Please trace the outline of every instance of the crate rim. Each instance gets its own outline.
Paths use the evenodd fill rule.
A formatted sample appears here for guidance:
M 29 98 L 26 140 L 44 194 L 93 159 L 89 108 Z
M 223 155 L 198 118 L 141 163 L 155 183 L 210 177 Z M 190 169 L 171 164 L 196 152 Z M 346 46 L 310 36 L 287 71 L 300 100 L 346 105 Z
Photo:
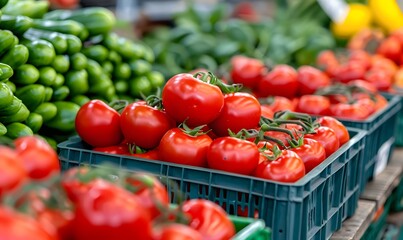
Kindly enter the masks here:
M 367 136 L 367 131 L 360 129 L 351 127 L 347 127 L 348 131 L 356 132 L 355 136 L 353 137 L 346 143 L 319 165 L 296 182 L 290 183 L 269 180 L 248 175 L 237 174 L 224 171 L 211 169 L 202 167 L 198 167 L 161 161 L 162 160 L 153 160 L 152 162 L 170 167 L 177 167 L 185 169 L 192 169 L 204 172 L 207 174 L 216 174 L 228 176 L 232 176 L 237 178 L 241 178 L 249 180 L 272 183 L 279 185 L 291 187 L 302 187 L 308 184 L 311 180 L 320 175 L 322 171 L 328 167 L 333 161 L 348 150 L 349 148 L 357 143 Z M 64 149 L 80 151 L 85 152 L 91 154 L 96 154 L 117 157 L 124 160 L 135 160 L 144 162 L 148 162 L 151 160 L 136 157 L 97 152 L 89 149 L 85 149 L 66 146 L 72 143 L 72 141 L 83 141 L 78 137 L 73 137 L 58 144 L 57 147 L 59 150 Z M 64 160 L 70 161 L 73 159 L 65 159 Z

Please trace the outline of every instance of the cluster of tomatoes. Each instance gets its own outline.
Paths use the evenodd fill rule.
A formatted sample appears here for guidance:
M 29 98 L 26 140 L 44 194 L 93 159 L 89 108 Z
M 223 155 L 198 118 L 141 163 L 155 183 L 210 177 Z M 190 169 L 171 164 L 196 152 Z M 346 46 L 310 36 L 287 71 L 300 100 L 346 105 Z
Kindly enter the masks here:
M 70 169 L 63 174 L 58 173 L 58 168 L 54 168 L 51 172 L 45 164 L 56 161 L 54 164 L 58 164 L 56 152 L 44 141 L 36 137 L 23 137 L 15 141 L 15 150 L 8 147 L 1 147 L 0 151 L 2 158 L 0 169 L 1 178 L 0 187 L 0 239 L 15 240 L 19 239 L 42 240 L 68 240 L 111 239 L 127 240 L 132 239 L 158 240 L 169 239 L 229 239 L 235 235 L 235 226 L 223 209 L 216 204 L 207 200 L 198 199 L 185 201 L 176 206 L 171 205 L 166 188 L 156 177 L 143 173 L 122 173 L 106 166 L 98 169 L 91 169 L 83 167 Z M 34 159 L 31 165 L 26 163 Z
M 387 105 L 387 100 L 379 93 L 377 88 L 382 89 L 382 81 L 388 83 L 385 88 L 390 88 L 390 75 L 395 65 L 392 61 L 380 56 L 372 57 L 366 52 L 357 50 L 346 56 L 345 63 L 341 64 L 333 51 L 324 51 L 318 57 L 318 63 L 325 71 L 320 70 L 311 66 L 302 66 L 297 69 L 287 65 L 276 65 L 269 71 L 262 61 L 244 56 L 237 56 L 232 59 L 232 67 L 230 73 L 232 82 L 247 86 L 259 100 L 265 109 L 265 113 L 269 116 L 280 110 L 289 110 L 316 115 L 331 116 L 352 120 L 363 120 Z M 389 78 L 385 77 L 381 74 L 388 74 Z
M 323 117 L 314 122 L 309 115 L 286 112 L 279 112 L 272 116 L 268 116 L 259 101 L 251 94 L 239 91 L 240 85 L 227 85 L 210 73 L 201 72 L 194 74 L 179 74 L 169 79 L 162 90 L 161 99 L 154 98 L 131 103 L 124 107 L 120 113 L 100 100 L 93 100 L 82 106 L 76 117 L 76 129 L 79 136 L 96 151 L 115 154 L 127 155 L 185 165 L 207 168 L 285 182 L 296 182 L 350 139 L 346 127 L 335 119 L 330 117 Z

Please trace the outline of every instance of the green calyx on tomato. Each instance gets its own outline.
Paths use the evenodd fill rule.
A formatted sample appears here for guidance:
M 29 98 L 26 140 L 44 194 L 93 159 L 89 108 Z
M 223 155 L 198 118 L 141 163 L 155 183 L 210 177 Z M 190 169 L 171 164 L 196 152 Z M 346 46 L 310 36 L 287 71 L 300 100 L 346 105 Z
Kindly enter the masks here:
M 197 73 L 193 75 L 193 77 L 202 81 L 210 84 L 219 87 L 221 91 L 225 94 L 237 92 L 241 90 L 243 86 L 242 84 L 235 84 L 229 85 L 224 83 L 216 77 L 213 73 L 209 72 L 208 73 L 204 72 L 197 72 Z

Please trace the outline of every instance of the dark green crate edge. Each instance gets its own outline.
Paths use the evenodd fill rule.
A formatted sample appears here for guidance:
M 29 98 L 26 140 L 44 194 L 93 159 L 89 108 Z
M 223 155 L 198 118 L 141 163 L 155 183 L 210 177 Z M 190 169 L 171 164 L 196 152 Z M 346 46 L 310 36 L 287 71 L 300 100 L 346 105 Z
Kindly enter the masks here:
M 395 145 L 401 147 L 403 146 L 403 107 L 402 108 L 398 114 L 396 131 L 395 136 Z M 401 102 L 402 106 L 403 106 L 403 93 L 398 94 L 394 94 L 385 92 L 381 94 L 383 95 L 383 96 L 391 98 L 392 96 L 396 96 L 400 97 Z

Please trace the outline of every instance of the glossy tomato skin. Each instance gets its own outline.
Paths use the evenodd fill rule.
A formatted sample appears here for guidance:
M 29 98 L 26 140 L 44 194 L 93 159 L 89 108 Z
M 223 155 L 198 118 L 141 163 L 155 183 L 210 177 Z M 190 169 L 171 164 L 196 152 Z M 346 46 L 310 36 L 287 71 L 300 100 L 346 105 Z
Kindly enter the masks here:
M 153 240 L 202 240 L 203 238 L 201 234 L 196 230 L 186 225 L 176 223 L 172 223 L 170 224 L 163 225 L 161 226 L 157 226 L 157 227 L 153 229 Z
M 359 87 L 364 89 L 372 93 L 376 93 L 378 91 L 375 85 L 367 81 L 358 79 L 349 82 L 348 85 L 353 86 Z
M 298 88 L 297 72 L 291 66 L 285 65 L 277 65 L 274 69 L 263 77 L 259 83 L 258 87 L 259 93 L 260 91 L 260 96 L 281 96 L 289 98 L 293 98 L 296 95 Z
M 318 95 L 305 95 L 300 97 L 296 110 L 300 112 L 306 113 L 314 115 L 328 115 L 330 112 L 330 101 L 327 97 Z
M 348 63 L 341 65 L 335 69 L 334 75 L 333 77 L 336 81 L 344 83 L 348 83 L 350 81 L 358 79 L 363 79 L 365 75 L 366 71 L 365 66 L 363 66 L 359 63 L 355 62 L 350 62 L 352 63 Z
M 331 82 L 329 77 L 324 73 L 318 69 L 315 68 L 310 66 L 301 66 L 298 70 L 297 80 L 299 85 L 298 90 L 298 94 L 300 95 L 304 95 L 311 94 L 315 93 L 317 89 L 324 87 L 329 86 Z
M 154 177 L 148 174 L 135 174 L 136 178 L 128 178 L 128 183 L 136 188 L 136 190 L 134 193 L 140 200 L 143 207 L 150 213 L 151 219 L 155 219 L 157 217 L 161 214 L 160 209 L 158 205 L 168 208 L 169 203 L 169 199 L 167 191 L 164 185 L 160 182 Z
M 9 240 L 55 240 L 59 239 L 55 236 L 49 235 L 40 225 L 37 221 L 29 217 L 13 211 L 13 210 L 4 207 L 0 207 L 0 239 Z
M 271 143 L 271 144 L 276 145 L 281 149 L 284 149 L 284 147 L 289 147 L 289 142 L 291 139 L 291 138 L 290 134 L 284 132 L 278 131 L 265 131 L 264 135 L 273 138 L 275 138 L 279 140 L 283 143 L 284 146 L 282 146 L 270 140 L 267 141 Z M 279 127 L 284 128 L 290 130 L 292 135 L 296 138 L 298 138 L 298 131 L 302 131 L 302 127 L 298 125 L 294 124 L 283 124 Z
M 46 141 L 35 136 L 25 136 L 14 140 L 15 149 L 18 155 L 22 160 L 26 171 L 29 177 L 33 179 L 45 179 L 56 173 L 60 173 L 60 166 L 58 156 L 54 150 Z
M 259 161 L 259 151 L 256 145 L 249 141 L 236 138 L 232 137 L 222 137 L 214 140 L 211 144 L 208 150 L 207 154 L 207 158 L 208 166 L 213 169 L 225 171 L 233 173 L 243 174 L 248 175 L 252 173 L 256 167 Z
M 185 133 L 179 128 L 173 128 L 166 133 L 161 140 L 160 144 L 158 148 L 158 152 L 160 160 L 175 163 L 188 165 L 195 166 L 206 166 L 207 160 L 207 152 L 209 147 L 213 140 L 206 134 L 198 136 L 191 136 Z
M 285 97 L 279 96 L 272 96 L 267 104 L 265 103 L 261 105 L 266 106 L 270 108 L 273 112 L 274 113 L 278 111 L 288 110 L 293 111 L 295 111 L 295 106 L 291 100 Z
M 171 128 L 175 127 L 174 123 L 166 113 L 153 107 L 141 104 L 133 103 L 125 107 L 121 114 L 120 121 L 121 128 L 126 141 L 139 147 L 147 149 L 151 149 L 157 147 L 163 135 Z
M 336 134 L 339 140 L 339 146 L 341 146 L 350 140 L 349 132 L 348 131 L 346 127 L 340 121 L 335 118 L 328 116 L 325 116 L 318 118 L 317 121 L 321 126 L 324 126 L 329 128 L 333 130 Z
M 1 158 L 0 165 L 0 198 L 5 193 L 13 190 L 19 187 L 27 178 L 27 173 L 23 165 L 22 159 L 18 156 L 16 152 L 9 148 L 0 145 L 0 154 Z
M 61 239 L 72 239 L 72 235 L 73 227 L 72 225 L 74 216 L 72 212 L 68 211 L 64 211 L 57 209 L 50 209 L 48 208 L 44 210 L 37 213 L 37 220 L 44 229 L 52 236 L 57 236 Z
M 142 153 L 137 153 L 129 154 L 130 156 L 139 157 L 137 158 L 142 158 L 150 160 L 159 160 L 159 156 L 158 149 L 153 149 L 146 152 Z
M 363 120 L 369 117 L 375 110 L 375 104 L 372 100 L 368 99 L 359 99 L 355 103 L 351 104 L 347 103 L 342 103 L 331 105 L 330 109 L 331 115 L 332 116 L 345 119 L 354 120 Z
M 267 159 L 260 162 L 255 171 L 254 176 L 261 178 L 282 182 L 296 182 L 305 175 L 305 168 L 303 160 L 299 157 L 296 153 L 289 150 L 282 150 L 281 155 L 277 159 L 272 161 Z
M 271 118 L 269 119 L 273 118 L 274 114 L 274 113 L 269 106 L 265 105 L 261 105 L 261 116 L 265 117 L 266 118 Z
M 98 179 L 88 183 L 88 191 L 79 197 L 78 201 L 75 206 L 75 217 L 73 221 L 74 231 L 74 239 L 80 240 L 89 239 L 118 239 L 122 240 L 131 239 L 151 239 L 151 219 L 149 213 L 143 207 L 139 199 L 131 193 L 102 179 Z
M 349 52 L 348 63 L 355 63 L 359 64 L 366 70 L 367 70 L 371 67 L 372 63 L 371 62 L 371 58 L 370 54 L 363 50 L 354 50 Z
M 218 116 L 224 104 L 224 98 L 220 89 L 216 86 L 204 82 L 195 78 L 189 74 L 177 74 L 167 81 L 162 91 L 162 102 L 167 114 L 178 123 L 183 123 L 186 119 L 186 124 L 192 127 L 200 126 L 211 122 Z
M 182 209 L 190 218 L 189 226 L 194 229 L 198 231 L 203 237 L 203 239 L 222 240 L 229 239 L 235 235 L 235 228 L 233 224 L 228 217 L 226 212 L 222 208 L 216 204 L 210 201 L 203 199 L 194 199 L 186 201 L 183 205 Z
M 298 155 L 303 161 L 305 166 L 305 170 L 307 174 L 309 172 L 321 163 L 326 159 L 326 152 L 324 148 L 320 143 L 315 140 L 306 138 L 304 138 L 303 143 L 300 147 L 295 148 L 291 148 L 290 150 L 298 154 Z
M 383 40 L 379 45 L 376 51 L 376 53 L 394 61 L 395 63 L 399 63 L 400 61 L 401 56 L 403 52 L 403 47 L 398 37 L 393 36 L 389 36 L 389 37 Z
M 313 139 L 320 143 L 325 149 L 326 153 L 326 157 L 328 157 L 338 149 L 340 145 L 339 144 L 339 140 L 335 132 L 330 128 L 322 126 L 320 126 L 320 127 L 316 129 L 316 133 L 314 134 L 306 134 L 304 138 Z
M 129 155 L 130 154 L 128 145 L 126 144 L 122 144 L 118 145 L 105 147 L 98 147 L 91 149 L 94 151 L 106 153 L 111 154 L 125 155 Z
M 243 129 L 251 129 L 257 127 L 259 123 L 261 114 L 261 108 L 260 104 L 256 98 L 250 94 L 246 93 L 238 92 L 236 93 L 226 94 L 224 97 L 224 105 L 221 112 L 215 120 L 208 125 L 214 132 L 218 136 L 229 136 L 228 129 L 235 133 L 236 133 Z
M 84 141 L 94 147 L 103 147 L 115 145 L 120 144 L 123 139 L 123 135 L 120 126 L 120 116 L 118 112 L 109 106 L 101 100 L 92 100 L 80 107 L 76 116 L 75 123 L 75 127 L 78 134 Z
M 392 86 L 393 80 L 393 75 L 391 75 L 386 71 L 388 70 L 379 69 L 375 69 L 373 68 L 365 74 L 364 79 L 375 86 L 379 91 L 386 91 Z
M 334 75 L 335 69 L 340 65 L 338 61 L 334 52 L 330 50 L 326 50 L 321 52 L 320 52 L 317 58 L 316 63 L 319 68 L 324 70 L 325 72 L 329 77 L 333 77 Z
M 245 57 L 246 56 L 236 56 L 231 59 L 232 68 L 230 72 L 231 78 L 234 83 L 239 83 L 246 87 L 250 89 L 254 89 L 257 85 L 263 75 L 265 70 L 265 66 L 263 62 L 257 59 Z

